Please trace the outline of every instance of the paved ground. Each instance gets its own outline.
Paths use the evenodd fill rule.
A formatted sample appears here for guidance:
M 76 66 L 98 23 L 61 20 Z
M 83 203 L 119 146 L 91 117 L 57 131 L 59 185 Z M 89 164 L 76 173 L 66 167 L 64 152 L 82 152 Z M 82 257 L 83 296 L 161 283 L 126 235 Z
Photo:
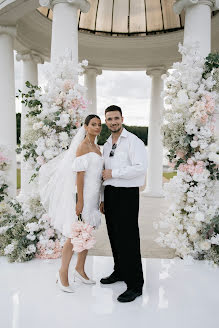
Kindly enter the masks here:
M 168 207 L 167 201 L 163 198 L 156 198 L 142 197 L 141 195 L 140 204 L 139 225 L 140 229 L 141 241 L 141 253 L 142 257 L 147 258 L 174 258 L 174 251 L 171 249 L 161 247 L 154 241 L 158 235 L 158 231 L 154 229 L 153 224 L 154 222 L 158 222 L 160 213 L 165 213 Z M 112 256 L 106 228 L 105 219 L 103 215 L 102 225 L 96 233 L 96 237 L 97 241 L 95 247 L 91 250 L 89 252 L 90 255 Z

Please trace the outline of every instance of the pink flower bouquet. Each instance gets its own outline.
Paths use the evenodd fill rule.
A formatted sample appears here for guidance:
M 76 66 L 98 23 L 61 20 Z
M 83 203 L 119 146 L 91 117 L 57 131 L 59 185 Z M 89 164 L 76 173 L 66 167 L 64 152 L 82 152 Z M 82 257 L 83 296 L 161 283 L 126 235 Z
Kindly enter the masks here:
M 79 220 L 78 221 L 73 223 L 72 228 L 72 234 L 71 241 L 73 245 L 73 250 L 77 252 L 82 252 L 83 250 L 92 248 L 96 242 L 94 236 L 93 238 L 93 233 L 94 229 L 91 225 L 83 222 L 84 221 Z

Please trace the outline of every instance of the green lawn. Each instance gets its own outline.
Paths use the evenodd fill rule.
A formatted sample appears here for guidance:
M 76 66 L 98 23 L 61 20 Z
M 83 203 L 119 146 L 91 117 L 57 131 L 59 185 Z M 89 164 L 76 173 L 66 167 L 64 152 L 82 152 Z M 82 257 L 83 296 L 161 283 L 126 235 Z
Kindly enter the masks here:
M 20 169 L 17 169 L 17 189 L 20 189 L 21 183 L 21 174 Z M 175 173 L 177 172 L 164 172 L 163 175 L 165 178 L 170 179 L 177 174 Z
M 174 177 L 176 174 L 176 172 L 164 172 L 163 175 L 166 179 L 170 179 Z

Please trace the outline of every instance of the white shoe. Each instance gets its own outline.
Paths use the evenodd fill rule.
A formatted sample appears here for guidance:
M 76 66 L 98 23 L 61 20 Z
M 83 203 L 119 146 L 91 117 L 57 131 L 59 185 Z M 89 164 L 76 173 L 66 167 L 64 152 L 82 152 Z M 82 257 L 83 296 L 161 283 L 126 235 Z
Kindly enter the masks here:
M 56 283 L 60 289 L 61 290 L 64 292 L 70 293 L 74 293 L 75 291 L 72 286 L 68 285 L 70 286 L 66 286 L 62 285 L 59 272 L 57 272 L 56 277 Z
M 75 283 L 76 279 L 79 279 L 82 283 L 91 285 L 92 284 L 96 284 L 96 281 L 92 280 L 93 279 L 88 279 L 88 280 L 84 278 L 75 270 L 74 275 L 74 281 Z

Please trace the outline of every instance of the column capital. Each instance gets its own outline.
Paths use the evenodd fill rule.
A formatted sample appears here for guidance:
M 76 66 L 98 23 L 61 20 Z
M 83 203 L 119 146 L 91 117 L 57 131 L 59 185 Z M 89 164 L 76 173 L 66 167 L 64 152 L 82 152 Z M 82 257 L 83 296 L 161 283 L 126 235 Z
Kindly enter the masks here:
M 55 5 L 59 3 L 64 3 L 69 4 L 75 6 L 79 9 L 84 13 L 87 13 L 89 11 L 90 7 L 90 3 L 86 0 L 39 0 L 40 5 L 43 7 L 53 8 L 54 6 Z
M 6 26 L 0 25 L 0 34 L 5 34 L 9 35 L 13 38 L 17 37 L 16 36 L 16 27 L 12 26 Z
M 148 67 L 146 70 L 146 74 L 149 76 L 160 76 L 165 73 L 166 73 L 167 70 L 165 66 L 158 66 L 154 67 Z
M 196 5 L 202 5 L 200 4 L 208 5 L 211 7 L 212 11 L 217 10 L 219 9 L 219 0 L 176 0 L 176 1 L 173 6 L 173 8 L 176 14 L 180 14 L 181 13 L 183 9 Z
M 94 67 L 91 67 L 89 66 L 85 68 L 84 73 L 85 74 L 89 74 L 89 73 L 93 74 L 92 73 L 96 75 L 97 76 L 102 74 L 102 70 L 98 68 Z
M 32 61 L 36 63 L 37 64 L 42 64 L 44 63 L 44 59 L 43 56 L 42 56 L 38 53 L 34 51 L 30 50 L 30 51 L 19 53 L 19 51 L 16 55 L 16 60 L 19 61 Z

